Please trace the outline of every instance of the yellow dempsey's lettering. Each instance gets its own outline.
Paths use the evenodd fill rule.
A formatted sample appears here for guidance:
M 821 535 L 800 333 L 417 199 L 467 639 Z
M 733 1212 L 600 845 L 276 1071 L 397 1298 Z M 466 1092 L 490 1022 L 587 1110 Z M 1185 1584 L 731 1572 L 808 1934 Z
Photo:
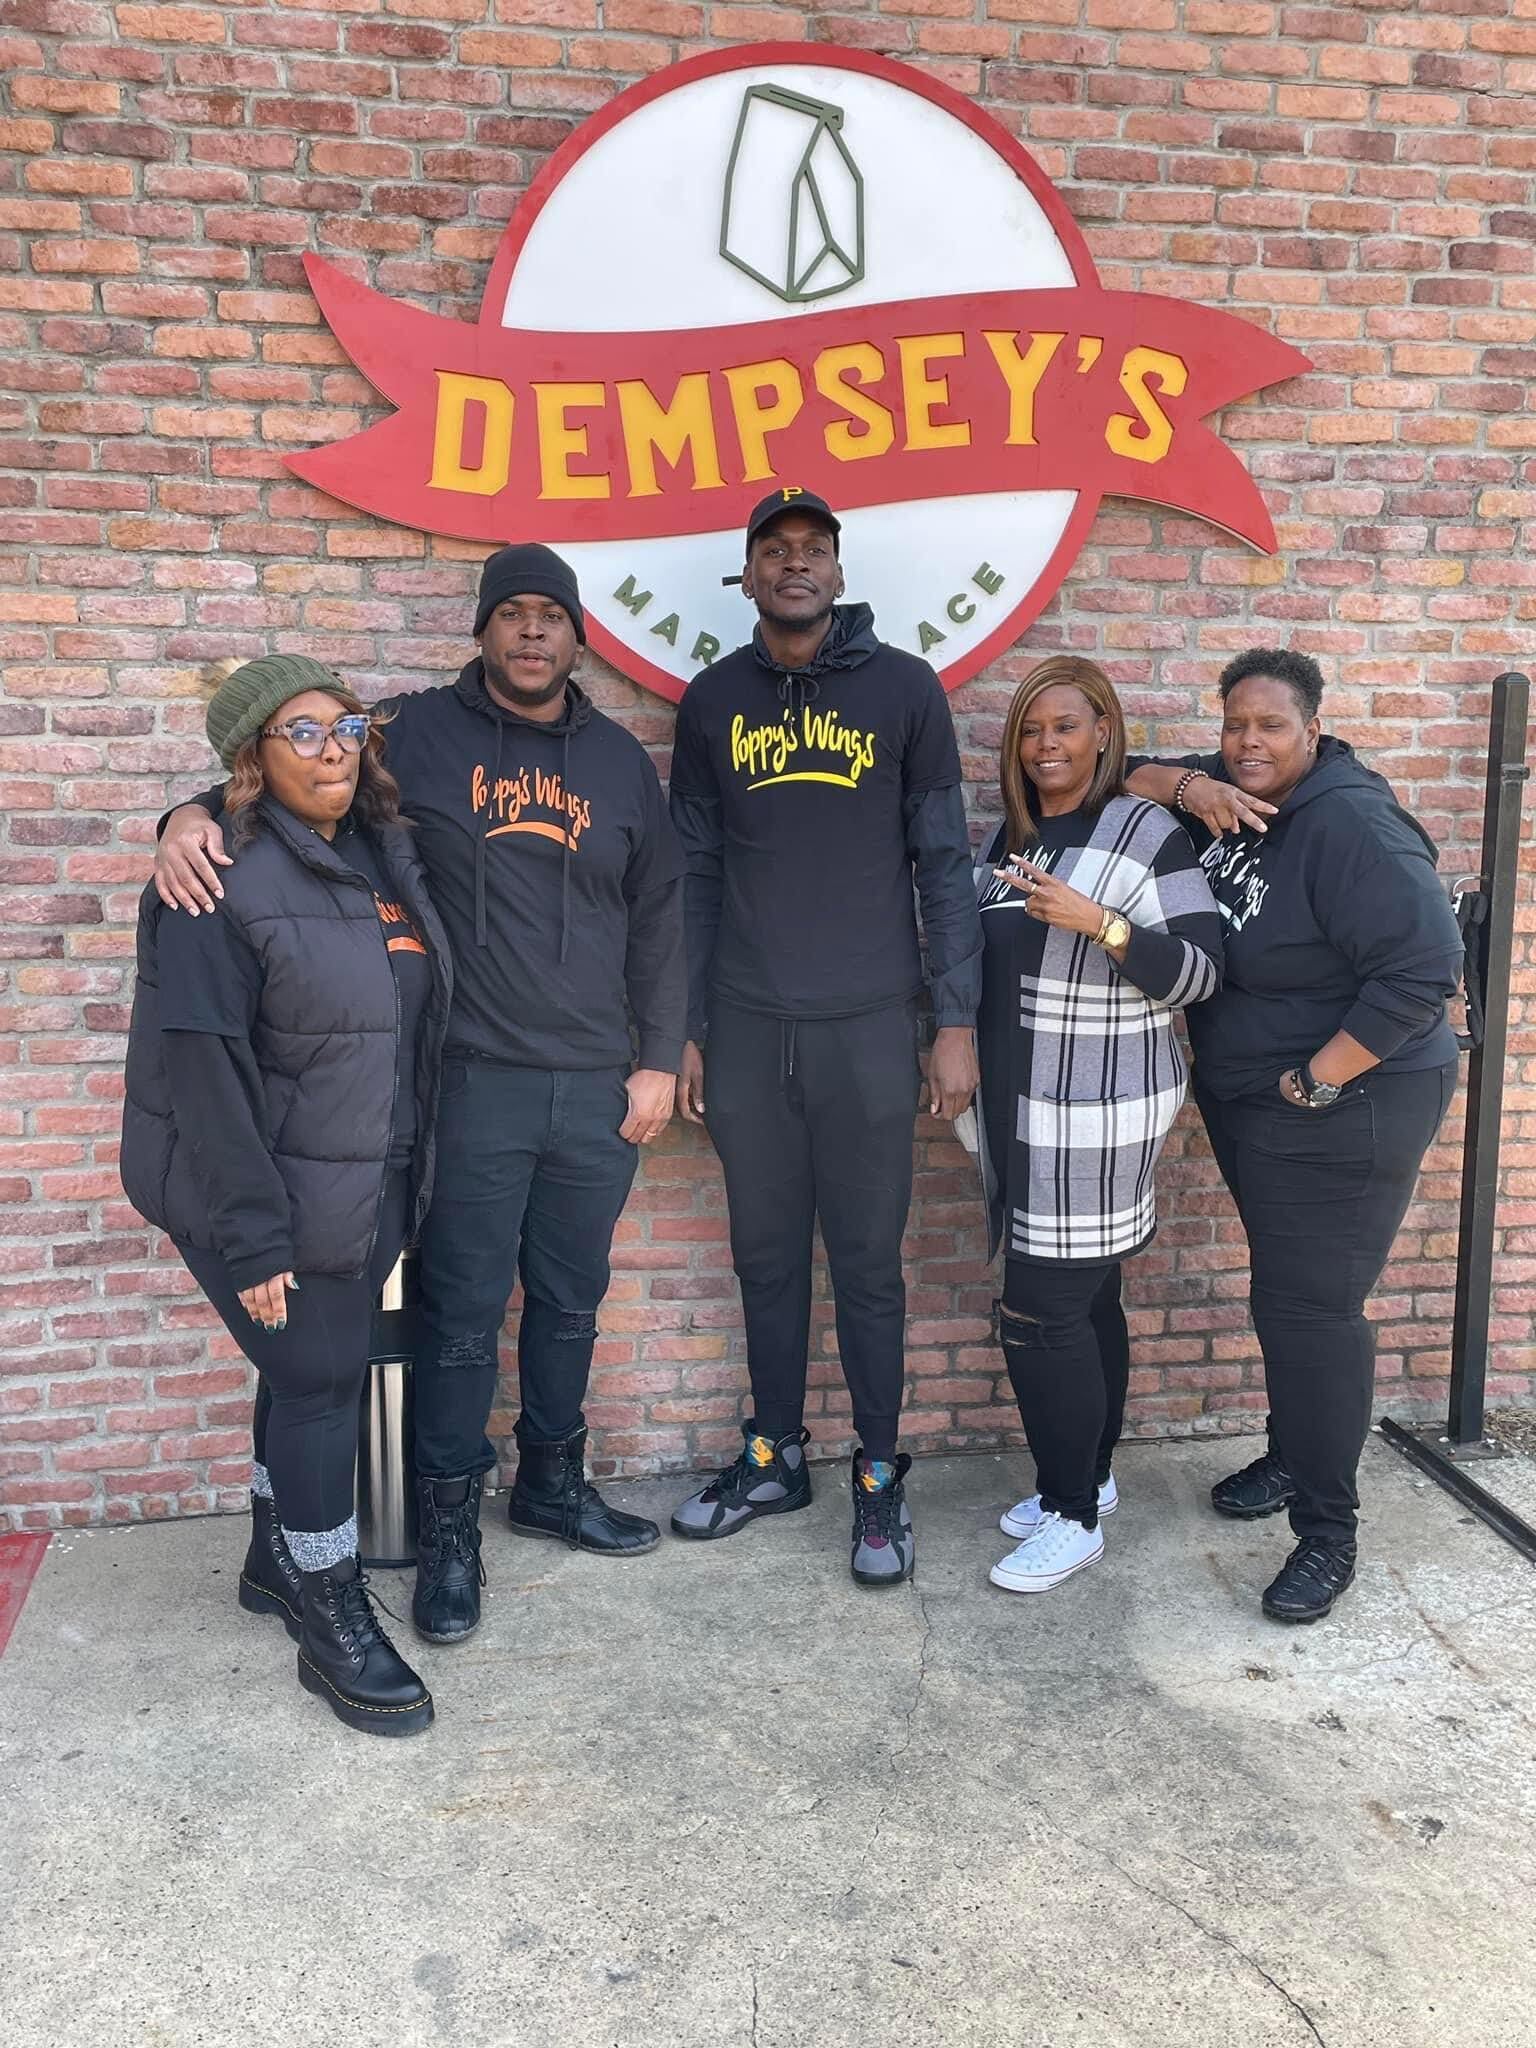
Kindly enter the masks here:
M 897 338 L 906 429 L 904 446 L 907 450 L 970 446 L 972 430 L 968 421 L 938 422 L 933 419 L 934 407 L 950 404 L 948 376 L 929 376 L 931 362 L 965 356 L 965 337 L 961 332 Z
M 536 406 L 540 473 L 540 498 L 548 500 L 607 499 L 612 491 L 608 474 L 573 474 L 568 466 L 572 457 L 589 455 L 587 426 L 570 424 L 567 414 L 574 409 L 602 409 L 606 401 L 606 388 L 601 382 L 557 383 L 533 383 Z
M 869 340 L 824 347 L 802 371 L 786 357 L 678 373 L 661 396 L 645 379 L 534 382 L 514 388 L 496 377 L 438 370 L 430 477 L 431 488 L 489 498 L 507 488 L 514 457 L 514 428 L 535 436 L 540 500 L 658 499 L 776 480 L 776 441 L 814 404 L 814 431 L 833 460 L 846 465 L 906 452 L 972 447 L 980 419 L 998 449 L 1036 447 L 1052 421 L 1040 398 L 1050 378 L 1056 406 L 1073 374 L 1082 375 L 1098 361 L 1102 340 L 1055 331 L 984 329 L 897 337 L 894 352 Z M 1126 349 L 1116 374 L 1129 406 L 1092 425 L 1073 417 L 1071 432 L 1100 432 L 1111 453 L 1150 466 L 1169 454 L 1177 430 L 1164 403 L 1185 393 L 1190 373 L 1184 358 L 1148 345 Z M 650 597 L 631 581 L 619 590 L 620 601 L 634 612 Z M 969 356 L 970 379 L 959 399 L 952 393 L 954 366 Z M 995 377 L 1007 394 L 1007 428 L 1003 433 Z M 1098 373 L 1107 381 L 1114 357 L 1108 357 Z M 1077 405 L 1096 403 L 1087 385 Z M 518 473 L 532 467 L 525 449 Z
M 802 410 L 804 394 L 799 372 L 787 359 L 779 358 L 725 369 L 723 373 L 729 391 L 742 458 L 742 481 L 761 481 L 774 475 L 767 448 L 768 435 L 788 427 Z
M 437 399 L 430 487 L 493 496 L 507 484 L 510 466 L 515 395 L 501 380 L 462 373 L 437 371 Z M 464 463 L 464 450 L 468 411 L 472 405 L 483 409 L 480 458 L 475 466 Z
M 647 384 L 640 380 L 618 382 L 616 388 L 631 498 L 661 494 L 656 472 L 657 454 L 675 471 L 687 453 L 691 464 L 694 490 L 723 488 L 707 372 L 694 372 L 679 377 L 669 406 L 663 408 Z
M 1137 415 L 1112 414 L 1105 427 L 1105 440 L 1112 452 L 1147 464 L 1159 462 L 1167 455 L 1173 438 L 1173 425 L 1148 386 L 1151 379 L 1171 398 L 1181 395 L 1187 384 L 1187 366 L 1180 357 L 1142 345 L 1128 351 L 1122 363 L 1119 380 Z
M 1018 347 L 1019 335 L 1005 331 L 984 331 L 983 336 L 1008 386 L 1010 398 L 1008 445 L 1036 446 L 1035 423 L 1035 399 L 1040 383 L 1065 337 L 1063 332 L 1043 332 L 1030 335 L 1029 349 L 1021 356 Z
M 854 343 L 821 351 L 812 370 L 817 391 L 832 403 L 841 406 L 850 417 L 828 423 L 822 437 L 831 456 L 844 462 L 881 456 L 889 451 L 895 441 L 895 422 L 890 410 L 858 388 L 881 381 L 887 372 L 883 352 L 871 343 Z

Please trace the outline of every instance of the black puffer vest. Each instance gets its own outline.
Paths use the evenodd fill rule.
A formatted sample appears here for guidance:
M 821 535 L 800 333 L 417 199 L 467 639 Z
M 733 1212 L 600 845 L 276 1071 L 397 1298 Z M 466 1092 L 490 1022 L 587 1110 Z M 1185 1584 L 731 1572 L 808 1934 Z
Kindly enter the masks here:
M 224 898 L 215 915 L 233 918 L 258 959 L 264 980 L 251 1040 L 265 1095 L 262 1137 L 289 1194 L 296 1269 L 351 1278 L 366 1270 L 381 1208 L 394 1107 L 398 1013 L 395 981 L 371 888 L 318 834 L 263 797 L 258 833 L 223 876 Z M 137 937 L 137 985 L 130 1028 L 120 1172 L 129 1201 L 147 1220 L 195 1247 L 217 1251 L 190 1166 L 196 1133 L 178 1130 L 167 1082 L 158 988 L 157 931 L 165 911 L 151 883 L 140 902 Z M 434 978 L 416 1063 L 418 1137 L 411 1172 L 410 1235 L 414 1235 L 431 1197 L 440 1063 L 451 990 L 449 952 L 408 830 L 395 824 L 370 830 L 382 867 L 424 939 Z

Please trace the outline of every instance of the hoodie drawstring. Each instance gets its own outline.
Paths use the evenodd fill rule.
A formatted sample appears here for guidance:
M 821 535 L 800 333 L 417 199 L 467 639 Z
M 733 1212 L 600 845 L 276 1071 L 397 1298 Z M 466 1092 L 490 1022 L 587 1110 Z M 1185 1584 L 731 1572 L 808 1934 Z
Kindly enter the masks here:
M 797 1019 L 781 1019 L 781 1062 L 780 1085 L 782 1090 L 787 1090 L 788 1084 L 794 1075 L 797 1049 Z
M 475 908 L 475 935 L 477 947 L 488 946 L 486 898 L 487 828 L 479 833 L 476 844 L 474 892 Z M 492 781 L 492 791 L 499 785 L 504 731 L 504 724 L 497 718 L 495 759 Z
M 559 959 L 562 966 L 566 963 L 568 947 L 570 896 L 571 840 L 571 819 L 568 815 L 562 839 L 561 925 Z M 561 790 L 563 795 L 569 796 L 569 766 L 570 726 L 567 722 L 563 735 Z

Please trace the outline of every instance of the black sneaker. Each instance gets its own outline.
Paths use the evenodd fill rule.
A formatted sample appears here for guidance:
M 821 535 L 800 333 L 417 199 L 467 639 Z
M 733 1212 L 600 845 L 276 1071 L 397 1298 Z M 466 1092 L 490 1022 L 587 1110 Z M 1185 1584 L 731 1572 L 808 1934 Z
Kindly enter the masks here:
M 892 1461 L 870 1461 L 860 1449 L 851 1460 L 851 1487 L 853 1508 L 851 1570 L 856 1583 L 875 1587 L 900 1584 L 912 1575 L 915 1561 L 915 1543 L 910 1512 L 904 1500 L 904 1481 L 912 1460 L 904 1453 Z
M 1272 1619 L 1288 1623 L 1309 1623 L 1325 1617 L 1353 1580 L 1356 1567 L 1356 1546 L 1331 1544 L 1315 1539 L 1303 1539 L 1292 1551 L 1282 1569 L 1262 1595 L 1263 1612 Z
M 1247 1520 L 1264 1518 L 1287 1508 L 1297 1496 L 1295 1482 L 1276 1453 L 1268 1449 L 1262 1456 L 1217 1483 L 1211 1490 L 1211 1501 L 1215 1511 L 1229 1518 Z
M 740 1456 L 705 1486 L 682 1502 L 670 1518 L 675 1535 L 698 1540 L 722 1539 L 760 1516 L 796 1511 L 812 1504 L 811 1484 L 803 1447 L 810 1439 L 805 1429 L 771 1442 L 750 1422 L 743 1425 L 744 1449 Z

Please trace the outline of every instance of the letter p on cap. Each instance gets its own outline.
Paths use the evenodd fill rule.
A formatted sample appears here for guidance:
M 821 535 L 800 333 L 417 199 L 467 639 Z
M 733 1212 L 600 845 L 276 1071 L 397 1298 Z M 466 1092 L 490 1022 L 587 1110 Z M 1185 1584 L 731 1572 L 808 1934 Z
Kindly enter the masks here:
M 804 487 L 794 486 L 783 486 L 781 490 L 781 498 L 787 504 L 795 498 L 803 494 Z

